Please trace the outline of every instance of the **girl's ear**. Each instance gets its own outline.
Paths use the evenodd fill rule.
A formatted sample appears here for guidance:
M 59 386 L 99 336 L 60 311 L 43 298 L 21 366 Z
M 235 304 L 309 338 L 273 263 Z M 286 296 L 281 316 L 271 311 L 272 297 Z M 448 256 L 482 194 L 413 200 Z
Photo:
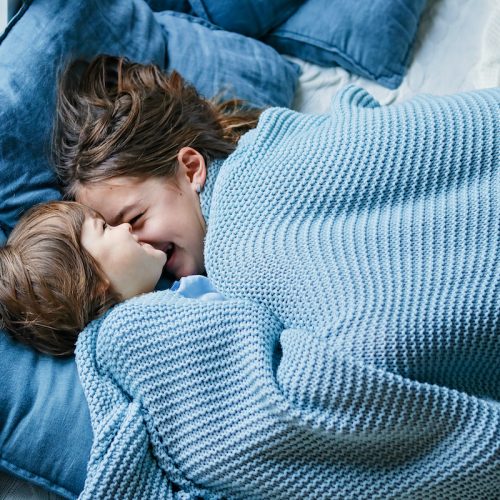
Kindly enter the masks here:
M 100 279 L 96 289 L 96 293 L 100 296 L 103 297 L 109 294 L 111 290 L 111 283 L 109 279 L 105 274 L 104 276 L 100 277 L 103 279 Z
M 186 175 L 193 189 L 198 192 L 203 188 L 206 180 L 206 165 L 203 156 L 196 150 L 190 147 L 182 147 L 177 156 L 179 167 L 180 175 Z

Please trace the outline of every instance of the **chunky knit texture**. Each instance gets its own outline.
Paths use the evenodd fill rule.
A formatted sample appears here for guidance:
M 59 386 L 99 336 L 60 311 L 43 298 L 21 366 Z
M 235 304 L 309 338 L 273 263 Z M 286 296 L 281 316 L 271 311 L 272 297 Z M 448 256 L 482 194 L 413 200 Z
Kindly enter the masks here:
M 219 498 L 287 499 L 291 498 L 362 499 L 497 498 L 500 488 L 499 214 L 500 90 L 491 90 L 439 98 L 421 96 L 400 105 L 381 107 L 364 91 L 350 86 L 334 99 L 330 116 L 305 116 L 282 108 L 265 111 L 256 130 L 244 135 L 236 152 L 211 172 L 201 203 L 209 224 L 206 245 L 207 273 L 229 300 L 211 303 L 180 297 L 171 292 L 151 294 L 128 301 L 88 327 L 78 342 L 77 360 L 91 411 L 95 437 L 84 498 Z

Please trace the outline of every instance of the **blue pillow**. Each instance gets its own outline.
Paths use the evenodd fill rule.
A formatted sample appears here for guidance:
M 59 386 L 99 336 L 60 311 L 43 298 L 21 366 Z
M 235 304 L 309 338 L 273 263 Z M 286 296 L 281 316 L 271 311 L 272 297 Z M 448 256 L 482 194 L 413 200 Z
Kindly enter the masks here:
M 34 0 L 26 2 L 0 38 L 0 199 L 0 225 L 12 228 L 22 211 L 36 203 L 58 197 L 49 158 L 50 137 L 55 105 L 57 72 L 65 63 L 74 58 L 89 59 L 100 53 L 125 55 L 134 60 L 164 64 L 165 48 L 161 29 L 155 21 L 152 11 L 142 0 L 85 0 L 81 2 L 69 2 L 65 0 Z
M 420 17 L 426 0 L 307 0 L 291 17 L 267 36 L 264 40 L 281 52 L 323 66 L 339 65 L 354 73 L 375 81 L 391 89 L 396 88 L 401 82 L 405 72 Z
M 220 0 L 189 0 L 194 14 L 229 31 L 240 33 L 249 36 L 257 38 L 261 37 L 290 17 L 304 0 L 226 0 L 221 2 Z
M 298 66 L 287 61 L 271 47 L 257 40 L 223 30 L 203 19 L 179 12 L 165 11 L 155 13 L 156 20 L 163 27 L 167 49 L 167 57 L 166 66 L 169 71 L 175 69 L 188 80 L 194 83 L 197 89 L 206 97 L 212 97 L 216 95 L 241 98 L 258 107 L 271 105 L 289 107 L 292 102 L 299 74 Z
M 11 473 L 65 497 L 74 498 L 83 488 L 92 440 L 92 431 L 89 412 L 73 358 L 55 361 L 51 357 L 39 354 L 29 348 L 13 342 L 4 333 L 0 333 L 0 377 L 2 384 L 0 395 L 0 467 Z
M 179 12 L 192 13 L 192 10 L 188 0 L 145 0 L 150 7 L 154 11 L 158 11 L 171 10 Z
M 231 91 L 257 105 L 287 105 L 291 103 L 298 75 L 296 66 L 289 63 L 273 49 L 242 35 L 227 33 L 202 20 L 165 13 L 158 16 L 159 25 L 149 6 L 142 0 L 86 0 L 78 2 L 63 0 L 32 0 L 26 2 L 0 38 L 0 242 L 3 242 L 23 211 L 34 204 L 60 197 L 50 165 L 50 139 L 55 101 L 57 71 L 68 61 L 75 58 L 89 59 L 100 53 L 124 55 L 133 60 L 179 69 L 207 98 L 217 93 L 229 82 Z M 0 331 L 0 468 L 63 496 L 76 497 L 82 489 L 91 439 L 91 430 L 87 407 L 76 372 L 73 358 L 62 360 L 41 355 L 10 341 L 4 332 Z M 165 41 L 169 44 L 167 57 Z
M 59 197 L 49 160 L 50 137 L 55 103 L 56 74 L 61 64 L 74 57 L 90 58 L 102 52 L 126 55 L 135 60 L 162 64 L 165 57 L 164 37 L 149 7 L 141 0 L 87 0 L 78 2 L 63 0 L 33 0 L 25 3 L 0 38 L 0 226 L 3 240 L 22 212 L 35 203 Z M 78 378 L 73 358 L 60 360 L 40 355 L 10 341 L 4 331 L 0 331 L 0 468 L 64 496 L 76 497 L 83 487 L 92 434 L 87 406 Z

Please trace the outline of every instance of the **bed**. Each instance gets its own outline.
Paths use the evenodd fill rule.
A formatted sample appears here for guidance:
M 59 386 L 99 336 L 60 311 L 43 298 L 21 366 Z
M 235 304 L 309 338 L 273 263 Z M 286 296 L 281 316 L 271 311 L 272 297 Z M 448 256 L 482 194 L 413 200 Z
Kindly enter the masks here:
M 316 15 L 318 23 L 324 22 L 325 16 L 318 15 L 319 1 L 269 2 L 269 10 L 263 20 L 273 19 L 273 23 L 253 22 L 253 32 L 248 26 L 235 24 L 234 17 L 210 2 L 152 1 L 145 5 L 142 1 L 133 3 L 133 9 L 149 8 L 155 11 L 155 19 L 163 28 L 163 33 L 145 23 L 122 42 L 131 58 L 145 56 L 146 49 L 131 47 L 140 39 L 148 39 L 147 51 L 154 51 L 153 60 L 176 68 L 208 95 L 224 90 L 240 95 L 257 105 L 288 106 L 307 113 L 321 113 L 328 110 L 331 99 L 339 89 L 350 83 L 365 87 L 382 105 L 400 102 L 420 93 L 445 94 L 500 85 L 500 3 L 495 0 L 433 0 L 412 3 L 411 16 L 405 10 L 405 39 L 400 33 L 399 44 L 394 44 L 394 31 L 386 30 L 384 37 L 375 29 L 371 36 L 380 37 L 380 46 L 400 53 L 391 55 L 392 60 L 377 59 L 363 44 L 363 37 L 352 35 L 355 45 L 349 46 L 342 37 L 329 39 L 330 51 L 318 43 L 300 44 L 306 40 L 311 41 L 310 32 L 300 37 L 301 20 Z M 82 405 L 82 396 L 73 360 L 65 360 L 55 369 L 52 360 L 34 354 L 19 346 L 13 346 L 2 332 L 0 376 L 3 388 L 0 398 L 0 498 L 75 498 L 81 489 L 84 472 L 84 460 L 90 446 L 91 435 L 78 429 L 88 429 L 88 415 Z M 19 214 L 28 205 L 58 196 L 54 182 L 42 173 L 18 169 L 14 152 L 18 146 L 48 163 L 47 142 L 50 113 L 37 107 L 38 115 L 31 112 L 31 123 L 41 123 L 40 132 L 44 137 L 39 148 L 26 136 L 19 141 L 22 128 L 6 113 L 0 121 L 0 185 L 11 187 L 2 191 L 0 211 L 0 243 L 4 240 Z M 22 38 L 15 29 L 16 22 L 33 14 L 32 30 L 40 30 L 39 18 L 48 15 L 43 9 L 53 9 L 54 24 L 43 27 L 43 32 L 57 32 L 57 11 L 64 2 L 33 1 L 25 3 L 0 37 L 0 103 L 13 103 L 13 80 L 2 79 L 2 72 L 11 71 L 15 55 L 5 63 L 7 41 L 19 45 Z M 106 25 L 84 25 L 97 11 L 110 10 L 117 21 L 126 9 L 110 0 L 106 2 L 85 1 L 71 20 L 82 32 L 98 39 Z M 213 62 L 214 74 L 186 63 L 194 51 L 199 58 L 208 57 L 205 32 L 221 37 L 209 47 L 218 47 L 224 56 L 220 66 Z M 225 34 L 229 29 L 257 38 L 285 53 L 284 58 L 274 51 L 255 46 L 248 47 L 248 38 L 232 38 L 241 54 L 248 50 L 250 60 L 227 54 Z M 188 26 L 201 36 L 189 47 L 177 26 Z M 391 7 L 397 3 L 384 0 L 387 11 L 377 13 L 390 28 Z M 330 8 L 337 7 L 342 24 L 351 18 L 338 2 L 329 2 Z M 125 20 L 112 27 L 113 34 L 132 30 Z M 51 71 L 65 61 L 60 51 L 45 56 L 59 59 L 50 66 Z M 35 95 L 49 109 L 54 93 Z M 167 45 L 176 49 L 177 59 L 170 53 L 164 54 L 164 32 L 168 32 Z M 37 76 L 26 85 L 38 86 L 46 74 L 32 71 Z M 150 21 L 150 11 L 139 10 L 134 15 Z M 96 43 L 92 51 L 106 51 L 107 47 Z M 256 19 L 254 10 L 249 9 L 246 19 Z M 247 65 L 248 71 L 235 72 L 234 68 Z M 34 192 L 26 193 L 25 185 L 35 186 Z M 39 41 L 34 43 L 33 53 L 40 49 Z M 224 26 L 226 30 L 215 29 L 213 24 Z M 375 14 L 366 8 L 368 19 Z M 80 36 L 73 31 L 73 43 Z M 372 5 L 380 7 L 381 3 L 372 1 Z

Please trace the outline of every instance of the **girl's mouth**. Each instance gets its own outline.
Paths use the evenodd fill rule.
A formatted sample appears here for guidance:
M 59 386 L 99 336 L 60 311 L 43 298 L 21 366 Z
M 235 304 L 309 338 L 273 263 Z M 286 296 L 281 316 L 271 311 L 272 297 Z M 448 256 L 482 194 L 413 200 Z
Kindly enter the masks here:
M 172 243 L 170 243 L 165 250 L 165 252 L 167 256 L 167 261 L 165 265 L 167 266 L 170 262 L 173 255 L 175 251 L 175 245 Z

